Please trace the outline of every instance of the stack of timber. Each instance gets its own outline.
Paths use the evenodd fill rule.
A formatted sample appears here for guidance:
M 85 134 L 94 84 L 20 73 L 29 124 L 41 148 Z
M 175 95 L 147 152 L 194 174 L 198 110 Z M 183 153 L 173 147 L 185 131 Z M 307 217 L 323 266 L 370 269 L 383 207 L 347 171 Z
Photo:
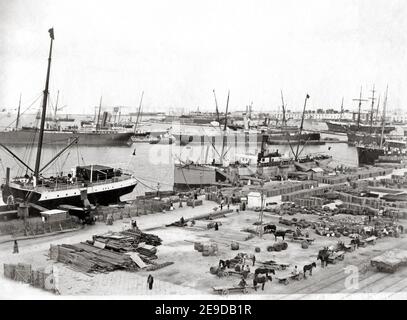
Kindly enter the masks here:
M 318 182 L 328 184 L 335 184 L 358 180 L 371 178 L 388 175 L 393 172 L 393 168 L 371 168 L 364 170 L 358 170 L 355 172 L 350 173 L 336 176 L 319 176 L 315 178 Z
M 144 267 L 146 263 L 149 264 L 151 259 L 157 259 L 157 250 L 156 246 L 161 245 L 162 241 L 158 236 L 152 234 L 144 233 L 137 229 L 130 229 L 119 232 L 111 232 L 100 235 L 94 235 L 92 241 L 83 242 L 71 245 L 65 244 L 55 246 L 51 245 L 49 252 L 49 256 L 53 260 L 64 263 L 79 271 L 88 273 L 95 272 L 106 272 L 120 269 L 134 271 Z
M 281 199 L 284 202 L 293 202 L 295 199 L 302 198 L 302 199 L 315 196 L 319 196 L 331 191 L 338 190 L 342 190 L 347 188 L 347 184 L 345 183 L 342 183 L 333 185 L 317 187 L 310 189 L 302 190 L 286 194 L 282 194 Z
M 265 196 L 268 197 L 278 196 L 284 194 L 292 193 L 297 191 L 306 190 L 314 188 L 318 186 L 318 181 L 305 181 L 303 182 L 289 182 L 279 183 L 265 184 L 263 188 L 255 186 L 249 188 L 250 191 L 255 191 L 260 192 L 263 190 Z

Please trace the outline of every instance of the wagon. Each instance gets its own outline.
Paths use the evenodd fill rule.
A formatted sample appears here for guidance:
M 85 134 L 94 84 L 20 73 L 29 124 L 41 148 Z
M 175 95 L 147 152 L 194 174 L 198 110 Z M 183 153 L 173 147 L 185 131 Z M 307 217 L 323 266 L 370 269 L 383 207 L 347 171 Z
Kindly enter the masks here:
M 337 260 L 344 260 L 345 252 L 346 251 L 338 251 L 331 253 L 328 258 L 328 263 L 330 263 L 335 264 Z
M 213 290 L 217 293 L 223 295 L 227 295 L 230 293 L 236 292 L 246 294 L 248 293 L 248 288 L 251 288 L 247 286 L 246 287 L 234 286 L 226 287 L 228 286 L 221 286 L 219 287 L 213 287 Z
M 273 261 L 264 261 L 266 262 L 257 261 L 257 263 L 262 265 L 265 267 L 275 270 L 286 270 L 290 265 L 291 264 L 285 263 L 280 263 Z
M 304 278 L 304 274 L 301 272 L 299 272 L 299 273 L 295 275 L 291 273 L 279 274 L 279 275 L 275 277 L 278 281 L 279 283 L 283 283 L 286 285 L 288 285 L 291 279 L 292 280 L 296 280 L 298 281 L 303 279 Z
M 292 236 L 290 240 L 294 242 L 294 241 L 298 241 L 302 242 L 303 241 L 307 241 L 309 245 L 310 244 L 311 244 L 316 240 L 313 238 L 311 238 L 299 236 Z
M 370 237 L 369 237 L 363 240 L 365 241 L 365 242 L 369 244 L 373 244 L 373 246 L 376 242 L 377 238 L 376 236 L 372 236 Z

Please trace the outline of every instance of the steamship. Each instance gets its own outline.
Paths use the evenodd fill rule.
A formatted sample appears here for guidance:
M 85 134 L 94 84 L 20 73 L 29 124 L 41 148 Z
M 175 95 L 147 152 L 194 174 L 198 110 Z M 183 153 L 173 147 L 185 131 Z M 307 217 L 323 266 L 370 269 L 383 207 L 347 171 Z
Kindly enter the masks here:
M 9 204 L 22 202 L 35 204 L 48 209 L 52 209 L 62 204 L 78 206 L 84 205 L 87 199 L 91 204 L 101 204 L 105 205 L 118 202 L 121 196 L 132 192 L 137 184 L 137 180 L 132 175 L 125 173 L 121 170 L 106 166 L 96 165 L 79 166 L 66 176 L 51 177 L 45 177 L 41 174 L 47 168 L 64 152 L 79 140 L 77 136 L 53 158 L 41 167 L 41 158 L 42 148 L 44 141 L 44 133 L 51 62 L 52 48 L 54 37 L 53 28 L 49 30 L 51 40 L 50 44 L 46 82 L 43 96 L 41 122 L 38 137 L 37 154 L 34 170 L 10 150 L 4 144 L 0 143 L 1 147 L 10 154 L 21 164 L 26 168 L 27 172 L 24 176 L 10 179 L 10 168 L 6 169 L 6 181 L 1 187 L 3 201 Z

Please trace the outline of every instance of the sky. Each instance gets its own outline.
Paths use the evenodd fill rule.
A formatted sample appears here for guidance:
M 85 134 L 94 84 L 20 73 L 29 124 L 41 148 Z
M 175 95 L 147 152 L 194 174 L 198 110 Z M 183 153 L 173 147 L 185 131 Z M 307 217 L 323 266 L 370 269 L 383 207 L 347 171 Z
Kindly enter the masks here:
M 230 89 L 229 110 L 241 110 L 253 102 L 254 111 L 277 111 L 281 103 L 281 89 L 288 109 L 299 111 L 303 106 L 305 95 L 310 94 L 308 108 L 340 108 L 342 96 L 346 108 L 357 110 L 357 103 L 351 99 L 358 97 L 361 86 L 364 99 L 370 97 L 373 84 L 382 98 L 387 84 L 389 88 L 388 109 L 404 109 L 407 101 L 407 1 L 401 0 L 222 0 L 33 0 L 0 0 L 0 108 L 15 108 L 22 92 L 22 109 L 27 108 L 44 89 L 49 43 L 48 29 L 54 26 L 55 36 L 50 84 L 50 99 L 55 102 L 56 92 L 60 91 L 59 106 L 66 105 L 64 113 L 92 113 L 102 97 L 102 107 L 129 106 L 122 111 L 136 112 L 142 90 L 144 92 L 143 111 L 200 110 L 215 111 L 213 92 L 215 88 L 220 109 L 225 110 L 227 93 Z M 367 110 L 370 104 L 365 101 L 363 108 Z

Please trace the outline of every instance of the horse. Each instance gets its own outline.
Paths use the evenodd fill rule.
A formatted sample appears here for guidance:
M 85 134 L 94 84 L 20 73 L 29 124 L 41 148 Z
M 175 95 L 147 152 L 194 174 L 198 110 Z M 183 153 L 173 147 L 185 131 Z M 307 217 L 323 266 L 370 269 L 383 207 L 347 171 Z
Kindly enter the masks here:
M 230 260 L 219 260 L 219 266 L 222 270 L 226 268 L 230 268 Z
M 354 238 L 356 239 L 351 239 L 351 240 L 350 244 L 355 246 L 355 248 L 358 248 L 359 247 L 361 243 L 360 238 Z
M 282 237 L 283 240 L 285 240 L 285 237 L 286 233 L 291 233 L 294 231 L 290 230 L 274 230 L 276 231 L 272 232 L 273 233 L 275 237 L 275 241 L 277 241 L 277 237 Z
M 321 267 L 323 268 L 328 265 L 328 257 L 330 256 L 330 252 L 326 247 L 318 252 L 317 260 L 321 260 Z
M 316 268 L 316 263 L 314 262 L 311 264 L 305 265 L 303 268 L 304 279 L 306 276 L 306 271 L 309 271 L 310 276 L 312 276 L 312 269 L 315 268 Z
M 272 277 L 266 274 L 267 275 L 263 276 L 255 275 L 254 279 L 253 280 L 253 285 L 256 292 L 257 290 L 257 284 L 262 284 L 262 290 L 264 290 L 265 283 L 268 281 L 272 282 Z
M 258 268 L 256 269 L 255 270 L 255 276 L 257 276 L 259 274 L 266 274 L 267 277 L 268 273 L 271 273 L 275 275 L 275 270 L 271 268 Z
M 276 225 L 265 225 L 264 228 L 264 233 L 273 233 L 275 232 L 277 228 Z

